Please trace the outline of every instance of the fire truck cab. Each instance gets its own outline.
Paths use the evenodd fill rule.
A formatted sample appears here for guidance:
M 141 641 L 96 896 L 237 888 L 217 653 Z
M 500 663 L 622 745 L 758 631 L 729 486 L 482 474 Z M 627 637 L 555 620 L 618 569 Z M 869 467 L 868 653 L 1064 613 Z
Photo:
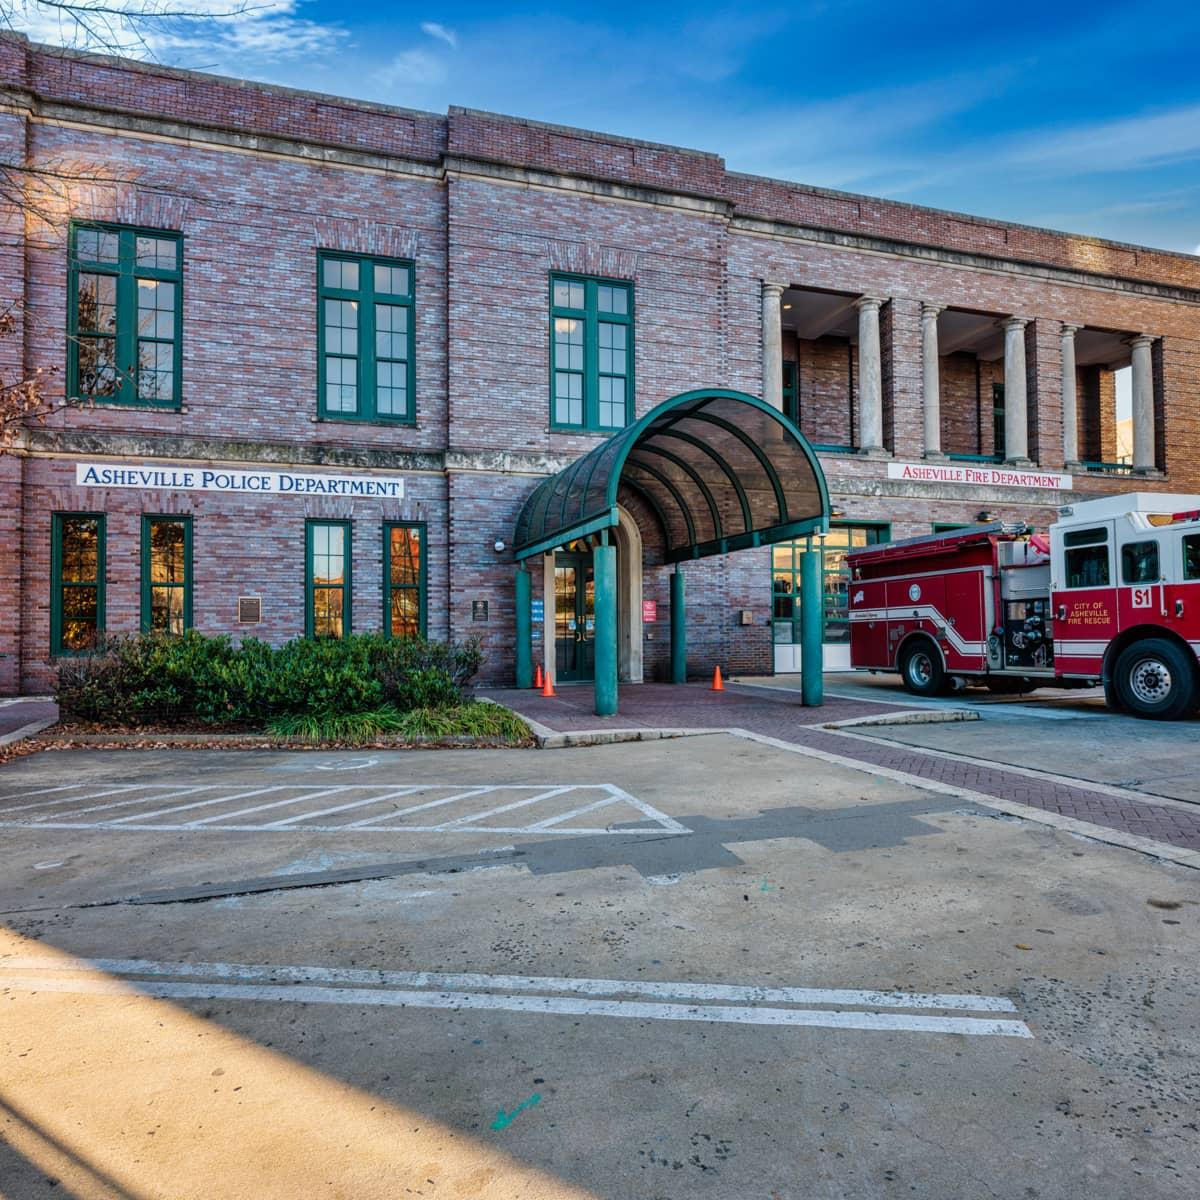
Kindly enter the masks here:
M 996 523 L 850 551 L 848 563 L 851 666 L 862 670 L 898 672 L 910 693 L 928 695 L 980 683 L 997 692 L 1019 693 L 1043 686 L 1086 687 L 1103 683 L 1108 706 L 1146 717 L 1176 719 L 1200 708 L 1200 497 L 1136 492 L 1062 507 L 1047 536 L 1025 526 Z

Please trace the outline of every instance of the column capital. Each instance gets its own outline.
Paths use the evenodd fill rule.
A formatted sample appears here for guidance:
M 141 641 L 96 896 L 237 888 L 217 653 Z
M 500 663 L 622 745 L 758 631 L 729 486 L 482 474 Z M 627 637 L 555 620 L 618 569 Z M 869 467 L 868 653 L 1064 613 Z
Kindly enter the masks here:
M 1083 327 L 1079 325 L 1066 322 L 1063 322 L 1061 326 L 1061 335 L 1064 337 L 1072 337 Z
M 1022 330 L 1029 324 L 1029 319 L 1015 316 L 1010 316 L 1002 319 L 998 322 L 1005 331 Z
M 945 305 L 940 305 L 930 302 L 921 302 L 921 316 L 923 320 L 934 319 L 945 309 Z
M 1132 348 L 1138 348 L 1151 346 L 1158 339 L 1152 335 L 1140 334 L 1126 339 L 1126 343 Z
M 853 301 L 853 307 L 859 311 L 878 310 L 884 302 L 884 298 L 864 295 Z
M 786 289 L 787 285 L 782 283 L 764 280 L 762 283 L 762 289 L 764 296 L 773 296 L 777 298 L 781 297 L 783 293 Z

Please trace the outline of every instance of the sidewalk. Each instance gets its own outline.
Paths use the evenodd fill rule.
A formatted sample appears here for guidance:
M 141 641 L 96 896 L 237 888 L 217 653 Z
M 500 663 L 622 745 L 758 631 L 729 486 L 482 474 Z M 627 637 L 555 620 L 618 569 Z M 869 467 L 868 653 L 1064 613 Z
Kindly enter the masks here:
M 0 746 L 7 745 L 38 732 L 57 721 L 58 717 L 57 705 L 47 697 L 0 699 Z
M 1052 814 L 1055 824 L 1079 833 L 1077 822 L 1124 835 L 1123 843 L 1153 854 L 1150 844 L 1135 845 L 1132 838 L 1185 852 L 1177 861 L 1200 859 L 1190 852 L 1200 852 L 1200 808 L 1119 788 L 973 759 L 947 752 L 879 741 L 824 727 L 858 717 L 897 712 L 897 705 L 831 696 L 821 708 L 804 708 L 796 691 L 741 688 L 734 683 L 723 693 L 713 693 L 703 684 L 645 684 L 623 686 L 620 695 L 621 712 L 617 717 L 599 718 L 592 713 L 592 690 L 588 687 L 563 687 L 553 699 L 531 691 L 506 690 L 489 693 L 493 698 L 556 732 L 611 729 L 730 729 L 776 740 L 818 756 L 830 756 L 868 771 L 904 776 L 908 782 L 944 791 L 959 791 Z

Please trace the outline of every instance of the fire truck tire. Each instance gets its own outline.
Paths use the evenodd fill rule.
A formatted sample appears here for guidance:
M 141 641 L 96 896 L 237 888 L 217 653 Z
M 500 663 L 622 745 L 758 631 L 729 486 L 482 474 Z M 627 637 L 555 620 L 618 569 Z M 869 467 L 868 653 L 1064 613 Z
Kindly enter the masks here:
M 902 680 L 906 690 L 913 694 L 923 696 L 936 696 L 946 690 L 949 682 L 939 654 L 932 644 L 924 640 L 916 640 L 903 651 L 900 666 Z
M 1125 648 L 1118 657 L 1114 674 L 1115 687 L 1122 707 L 1134 715 L 1147 718 L 1173 720 L 1187 715 L 1195 708 L 1198 688 L 1195 665 L 1179 646 L 1165 639 L 1152 637 L 1140 640 Z

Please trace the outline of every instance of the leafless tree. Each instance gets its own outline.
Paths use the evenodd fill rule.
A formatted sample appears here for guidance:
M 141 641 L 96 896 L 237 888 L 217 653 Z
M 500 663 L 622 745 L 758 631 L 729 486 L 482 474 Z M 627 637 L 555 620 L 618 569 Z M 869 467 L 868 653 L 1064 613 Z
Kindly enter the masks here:
M 181 24 L 194 25 L 249 13 L 270 5 L 241 4 L 236 0 L 0 0 L 0 31 L 31 32 L 67 50 L 156 60 Z M 29 162 L 0 156 L 0 228 L 8 226 L 32 240 L 51 241 L 62 224 L 62 213 L 73 211 L 81 192 L 113 188 L 133 181 L 132 176 L 107 163 L 58 157 Z M 57 401 L 46 395 L 46 383 L 60 371 L 55 367 L 0 371 L 0 453 L 12 448 L 25 428 L 44 421 L 56 408 L 81 404 L 76 397 Z M 19 297 L 0 298 L 0 344 L 17 335 L 24 308 Z

